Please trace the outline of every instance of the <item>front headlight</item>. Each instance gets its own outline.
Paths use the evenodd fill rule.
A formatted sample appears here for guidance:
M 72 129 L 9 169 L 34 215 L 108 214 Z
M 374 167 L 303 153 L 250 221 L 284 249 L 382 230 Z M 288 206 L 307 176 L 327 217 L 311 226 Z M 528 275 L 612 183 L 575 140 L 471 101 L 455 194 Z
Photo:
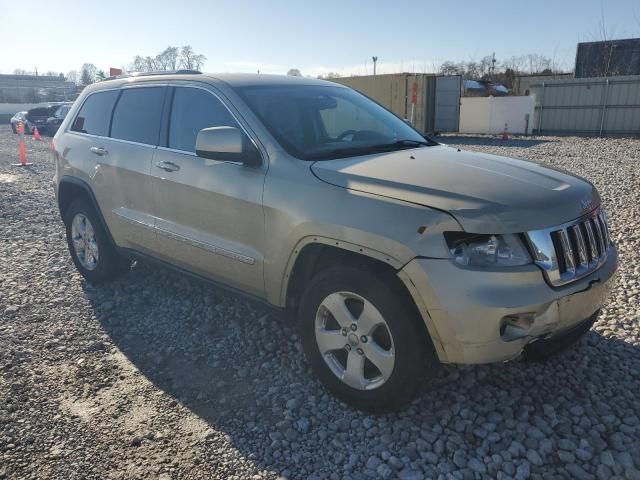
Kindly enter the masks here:
M 446 232 L 445 236 L 451 256 L 458 264 L 466 266 L 489 267 L 504 267 L 519 266 L 529 264 L 532 260 L 523 243 L 518 236 L 513 234 L 497 235 L 472 234 L 461 232 Z

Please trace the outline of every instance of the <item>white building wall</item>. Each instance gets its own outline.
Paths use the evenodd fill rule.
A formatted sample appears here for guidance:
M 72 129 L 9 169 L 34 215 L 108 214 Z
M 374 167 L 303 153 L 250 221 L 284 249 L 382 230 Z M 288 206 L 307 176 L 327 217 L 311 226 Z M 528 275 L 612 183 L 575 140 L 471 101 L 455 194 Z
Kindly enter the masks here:
M 534 125 L 534 98 L 530 96 L 514 96 L 512 97 L 465 97 L 461 98 L 460 119 L 460 133 L 477 134 L 502 134 L 506 123 L 511 134 L 530 134 Z M 527 114 L 529 119 L 527 125 Z

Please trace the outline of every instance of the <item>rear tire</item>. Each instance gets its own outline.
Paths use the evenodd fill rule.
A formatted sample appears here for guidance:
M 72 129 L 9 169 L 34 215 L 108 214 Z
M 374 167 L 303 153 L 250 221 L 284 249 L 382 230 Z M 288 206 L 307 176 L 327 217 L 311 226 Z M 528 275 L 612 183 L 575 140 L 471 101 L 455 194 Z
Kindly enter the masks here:
M 88 282 L 97 284 L 113 280 L 129 272 L 131 261 L 119 254 L 112 243 L 104 228 L 100 218 L 91 203 L 83 198 L 74 199 L 65 212 L 64 219 L 67 242 L 72 259 L 77 269 Z
M 381 413 L 396 410 L 413 400 L 426 382 L 435 376 L 438 366 L 437 355 L 423 322 L 407 294 L 402 293 L 395 278 L 382 279 L 366 271 L 353 268 L 338 267 L 322 271 L 312 278 L 302 298 L 300 313 L 300 325 L 304 351 L 313 370 L 328 390 L 345 403 L 357 409 L 374 413 Z

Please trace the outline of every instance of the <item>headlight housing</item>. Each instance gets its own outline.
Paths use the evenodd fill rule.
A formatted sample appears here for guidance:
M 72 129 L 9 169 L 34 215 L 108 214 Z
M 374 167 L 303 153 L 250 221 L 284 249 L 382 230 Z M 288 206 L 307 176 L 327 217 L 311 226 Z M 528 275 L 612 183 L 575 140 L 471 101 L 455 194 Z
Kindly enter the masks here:
M 525 246 L 520 238 L 514 234 L 495 235 L 473 234 L 462 232 L 446 232 L 445 236 L 451 257 L 459 265 L 491 268 L 520 266 L 530 264 L 532 260 Z

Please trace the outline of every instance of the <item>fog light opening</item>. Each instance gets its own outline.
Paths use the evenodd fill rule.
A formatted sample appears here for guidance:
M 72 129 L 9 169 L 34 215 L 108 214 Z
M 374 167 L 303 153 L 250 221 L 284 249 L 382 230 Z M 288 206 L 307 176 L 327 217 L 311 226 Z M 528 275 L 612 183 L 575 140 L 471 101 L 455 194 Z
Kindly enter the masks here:
M 534 319 L 534 314 L 528 313 L 522 314 L 505 316 L 502 320 L 499 331 L 501 339 L 506 342 L 514 341 L 526 337 L 528 334 Z

